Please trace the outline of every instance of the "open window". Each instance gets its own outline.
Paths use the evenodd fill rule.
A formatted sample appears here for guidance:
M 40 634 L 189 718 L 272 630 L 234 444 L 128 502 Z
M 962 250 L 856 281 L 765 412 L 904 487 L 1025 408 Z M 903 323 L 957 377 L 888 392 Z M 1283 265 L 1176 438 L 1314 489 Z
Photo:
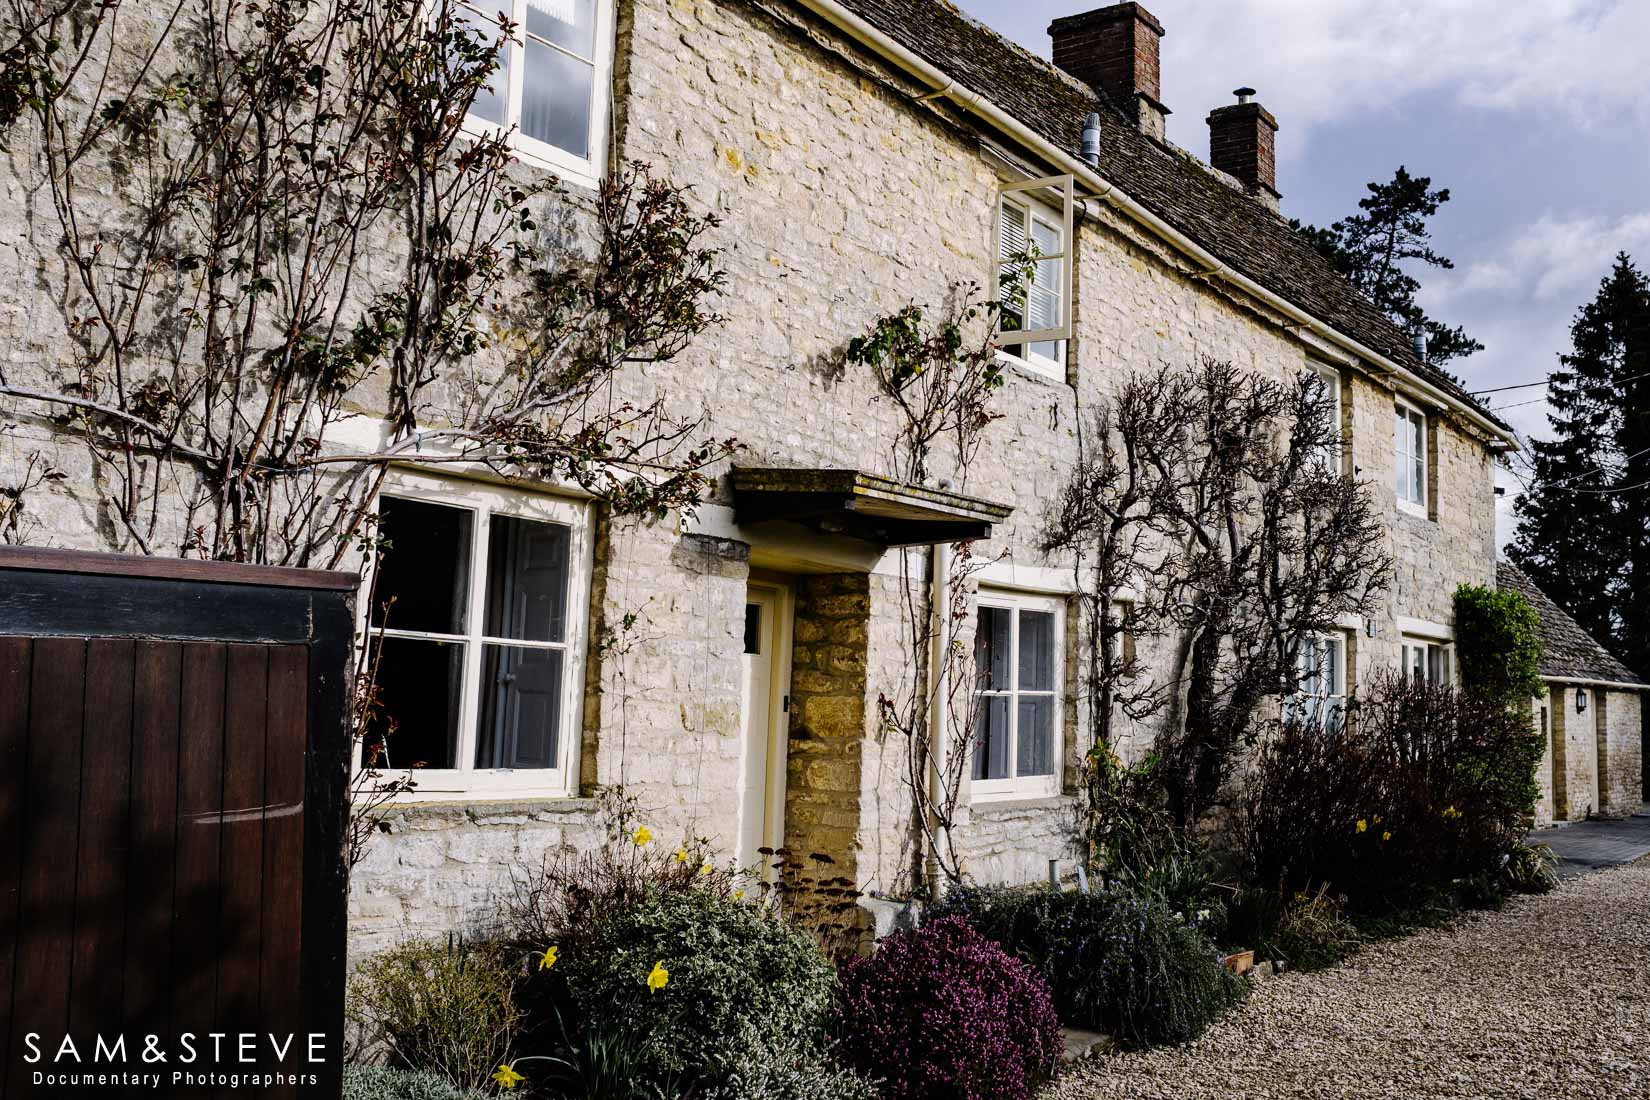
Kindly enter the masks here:
M 1024 594 L 981 590 L 975 638 L 976 674 L 976 722 L 970 792 L 974 800 L 1052 795 L 1058 792 L 1061 733 L 1061 671 L 1063 603 L 1053 598 Z
M 1072 290 L 1073 177 L 1057 176 L 1005 185 L 1000 194 L 995 236 L 998 264 L 993 273 L 992 296 L 1004 304 L 999 319 L 998 344 L 1002 351 L 1034 370 L 1063 381 L 1065 377 L 1065 344 L 1071 338 Z
M 442 479 L 397 474 L 379 500 L 381 549 L 366 616 L 372 644 L 378 644 L 377 703 L 365 747 L 387 776 L 414 767 L 419 795 L 508 793 L 565 794 L 572 790 L 580 725 L 585 610 L 589 578 L 587 506 L 558 498 Z
M 513 38 L 501 48 L 498 67 L 491 81 L 477 94 L 466 122 L 471 130 L 511 130 L 510 145 L 524 160 L 553 170 L 566 180 L 593 187 L 604 170 L 612 47 L 613 0 L 460 0 L 456 11 L 490 38 L 498 35 L 497 16 L 501 13 L 517 26 Z

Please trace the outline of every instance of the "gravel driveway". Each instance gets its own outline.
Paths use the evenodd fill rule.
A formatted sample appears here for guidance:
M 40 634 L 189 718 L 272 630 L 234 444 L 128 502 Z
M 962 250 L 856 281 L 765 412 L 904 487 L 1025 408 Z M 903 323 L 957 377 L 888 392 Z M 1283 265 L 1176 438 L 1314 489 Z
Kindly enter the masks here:
M 1283 975 L 1258 985 L 1249 1000 L 1189 1047 L 1099 1057 L 1081 1063 L 1044 1095 L 1046 1100 L 1102 1098 L 1353 1098 L 1379 1100 L 1492 1098 L 1645 1100 L 1650 1097 L 1650 857 L 1565 883 L 1551 895 L 1515 899 L 1499 912 L 1464 916 L 1452 926 L 1366 949 L 1342 966 L 1321 973 Z

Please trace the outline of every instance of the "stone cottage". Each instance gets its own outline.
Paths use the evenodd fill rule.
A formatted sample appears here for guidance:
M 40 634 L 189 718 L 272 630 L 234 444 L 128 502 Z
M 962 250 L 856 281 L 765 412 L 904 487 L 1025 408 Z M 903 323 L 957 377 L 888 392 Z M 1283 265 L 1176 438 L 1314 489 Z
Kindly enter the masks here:
M 1626 817 L 1638 811 L 1646 799 L 1643 709 L 1650 686 L 1593 638 L 1516 566 L 1503 560 L 1497 564 L 1497 586 L 1523 595 L 1539 614 L 1544 652 L 1539 672 L 1547 686 L 1547 697 L 1532 701 L 1532 714 L 1546 745 L 1538 773 L 1542 796 L 1536 810 L 1537 825 L 1596 817 Z
M 615 164 L 644 160 L 720 215 L 728 283 L 718 309 L 728 319 L 676 360 L 651 368 L 650 383 L 708 409 L 713 429 L 747 447 L 697 514 L 652 525 L 616 524 L 568 488 L 400 464 L 384 486 L 380 509 L 393 541 L 379 586 L 405 601 L 386 643 L 383 689 L 403 720 L 389 762 L 423 760 L 418 793 L 395 807 L 351 885 L 356 950 L 477 920 L 515 867 L 601 838 L 593 791 L 622 783 L 663 842 L 703 835 L 730 858 L 750 859 L 763 844 L 824 853 L 865 889 L 896 889 L 911 860 L 904 750 L 877 727 L 877 700 L 912 672 L 901 616 L 901 566 L 971 537 L 984 567 L 964 594 L 975 629 L 988 632 L 1015 673 L 990 692 L 988 750 L 972 763 L 957 839 L 966 868 L 982 881 L 1029 881 L 1070 851 L 1083 722 L 1072 569 L 1037 552 L 1044 509 L 1075 463 L 1079 420 L 1127 374 L 1211 356 L 1280 378 L 1318 371 L 1341 408 L 1343 472 L 1369 484 L 1385 507 L 1394 577 L 1384 611 L 1321 640 L 1326 667 L 1314 690 L 1331 702 L 1376 669 L 1400 666 L 1432 679 L 1452 677 L 1453 589 L 1496 580 L 1493 465 L 1514 437 L 1333 272 L 1281 217 L 1273 153 L 1281 124 L 1248 91 L 1208 110 L 1208 157 L 1167 144 L 1158 54 L 1165 27 L 1139 3 L 1115 4 L 1054 21 L 1052 66 L 937 0 L 504 0 L 526 37 L 506 50 L 514 81 L 486 99 L 476 126 L 514 125 L 521 172 L 560 174 L 576 207 Z M 994 280 L 1000 259 L 1032 241 L 1041 252 L 1024 335 L 1001 351 L 1008 379 L 968 476 L 942 468 L 924 485 L 901 484 L 887 463 L 895 416 L 866 378 L 821 368 L 881 316 Z M 47 305 L 6 314 L 14 361 L 49 357 Z M 51 243 L 13 225 L 4 262 L 18 303 Z M 52 544 L 102 547 L 87 507 L 48 512 Z M 11 454 L 57 438 L 39 411 L 18 410 Z M 14 195 L 39 184 L 22 149 L 8 161 Z

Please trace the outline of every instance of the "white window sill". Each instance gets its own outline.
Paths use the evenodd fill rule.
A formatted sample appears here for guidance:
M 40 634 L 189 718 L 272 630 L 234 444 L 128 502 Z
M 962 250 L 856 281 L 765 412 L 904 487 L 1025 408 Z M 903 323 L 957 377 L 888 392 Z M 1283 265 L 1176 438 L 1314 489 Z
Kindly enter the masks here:
M 1055 776 L 1040 777 L 1026 779 L 998 780 L 973 780 L 970 784 L 969 791 L 970 803 L 977 805 L 999 804 L 1011 802 L 1027 802 L 1053 798 L 1060 794 Z
M 595 158 L 576 158 L 546 143 L 522 135 L 519 130 L 511 129 L 505 135 L 507 145 L 515 159 L 524 165 L 553 173 L 561 182 L 593 192 L 599 187 L 601 174 Z M 472 137 L 492 136 L 505 131 L 505 126 L 468 116 L 462 127 L 462 133 Z
M 525 771 L 481 771 L 459 772 L 443 769 L 426 773 L 416 769 L 410 774 L 417 785 L 413 790 L 396 795 L 391 801 L 396 804 L 514 800 L 553 800 L 575 798 L 576 794 L 559 773 L 533 773 Z M 407 772 L 390 769 L 380 769 L 384 782 L 393 782 L 405 776 Z
M 1065 812 L 1070 806 L 1070 796 L 1059 793 L 1011 793 L 990 798 L 975 796 L 971 799 L 972 810 L 980 814 L 987 815 L 1044 810 Z
M 1429 510 L 1425 505 L 1402 499 L 1397 499 L 1397 506 L 1400 512 L 1425 520 L 1430 520 Z
M 1065 366 L 1052 361 L 1038 358 L 1031 359 L 1018 357 L 999 350 L 996 355 L 999 365 L 1009 368 L 1018 373 L 1042 382 L 1063 385 L 1067 383 Z

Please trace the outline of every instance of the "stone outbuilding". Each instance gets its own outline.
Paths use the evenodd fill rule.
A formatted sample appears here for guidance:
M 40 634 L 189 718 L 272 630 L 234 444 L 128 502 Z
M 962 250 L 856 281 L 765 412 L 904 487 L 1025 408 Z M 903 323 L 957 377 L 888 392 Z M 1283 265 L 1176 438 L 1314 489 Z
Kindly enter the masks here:
M 1519 592 L 1539 614 L 1544 654 L 1539 668 L 1547 686 L 1547 697 L 1533 700 L 1532 712 L 1546 742 L 1538 777 L 1543 794 L 1536 810 L 1537 825 L 1599 817 L 1624 817 L 1636 812 L 1646 799 L 1643 766 L 1645 755 L 1643 710 L 1650 685 L 1632 672 L 1555 603 L 1527 575 L 1504 560 L 1497 567 L 1497 587 Z

